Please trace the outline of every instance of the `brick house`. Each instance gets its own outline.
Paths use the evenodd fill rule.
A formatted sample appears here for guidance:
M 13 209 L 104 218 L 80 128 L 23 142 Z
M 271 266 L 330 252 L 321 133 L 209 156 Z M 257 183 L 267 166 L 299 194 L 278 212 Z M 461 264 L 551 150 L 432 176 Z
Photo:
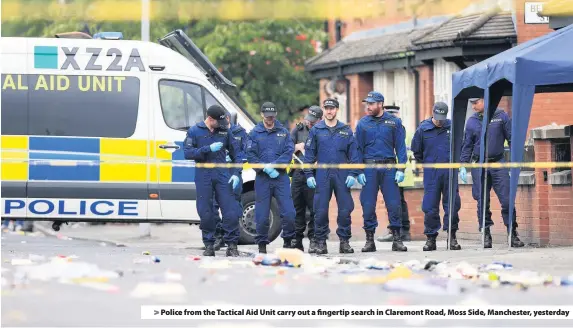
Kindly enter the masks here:
M 515 7 L 498 10 L 496 6 L 452 16 L 439 16 L 414 20 L 406 14 L 388 24 L 376 28 L 376 22 L 362 22 L 358 27 L 355 21 L 329 23 L 331 35 L 328 50 L 309 60 L 305 68 L 319 80 L 321 101 L 328 96 L 341 96 L 345 103 L 340 119 L 349 123 L 353 129 L 363 113 L 361 101 L 368 91 L 374 89 L 381 91 L 386 96 L 386 104 L 400 104 L 405 127 L 410 131 L 423 119 L 429 117 L 432 103 L 441 100 L 451 105 L 451 77 L 453 73 L 521 43 L 551 32 L 548 24 L 525 24 L 524 17 L 525 0 L 515 0 Z M 536 169 L 522 172 L 516 203 L 521 234 L 525 242 L 542 245 L 573 245 L 573 190 L 570 170 Z M 573 124 L 573 93 L 535 94 L 529 128 L 532 132 L 526 161 L 571 161 L 572 128 L 564 128 Z M 467 185 L 460 185 L 462 201 L 460 237 L 478 241 L 476 204 L 471 195 L 471 182 Z M 406 191 L 413 236 L 423 239 L 423 213 L 420 209 L 424 191 L 419 184 Z M 494 242 L 501 243 L 506 241 L 498 200 L 492 191 L 491 211 L 494 215 Z M 358 189 L 354 192 L 355 210 L 352 216 L 354 236 L 362 234 L 362 216 Z M 383 200 L 379 196 L 377 214 L 381 228 L 386 225 L 387 215 Z M 335 231 L 337 209 L 333 199 L 330 208 L 332 231 Z M 510 98 L 505 96 L 499 106 L 511 114 Z M 468 106 L 468 117 L 473 113 Z

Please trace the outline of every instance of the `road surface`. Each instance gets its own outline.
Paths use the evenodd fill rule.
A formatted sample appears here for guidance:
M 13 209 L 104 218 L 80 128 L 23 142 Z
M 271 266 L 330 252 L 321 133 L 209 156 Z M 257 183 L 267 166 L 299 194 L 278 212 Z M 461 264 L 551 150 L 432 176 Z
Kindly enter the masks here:
M 561 305 L 572 304 L 573 287 L 535 287 L 524 291 L 514 287 L 491 289 L 477 288 L 470 284 L 467 292 L 454 295 L 428 295 L 385 291 L 380 284 L 357 284 L 344 281 L 357 274 L 334 273 L 328 274 L 307 273 L 303 268 L 243 267 L 238 264 L 252 261 L 249 257 L 234 260 L 235 264 L 225 268 L 201 268 L 208 260 L 189 260 L 202 252 L 197 247 L 175 248 L 163 243 L 156 247 L 151 244 L 118 247 L 96 241 L 59 239 L 52 236 L 21 235 L 5 232 L 2 236 L 2 326 L 27 327 L 54 326 L 67 327 L 98 326 L 149 327 L 193 326 L 208 327 L 261 327 L 316 326 L 320 327 L 349 326 L 372 327 L 384 325 L 397 326 L 474 327 L 508 326 L 513 327 L 572 327 L 573 314 L 569 315 L 568 320 L 536 321 L 490 319 L 469 321 L 436 320 L 426 321 L 414 318 L 394 320 L 301 321 L 287 320 L 274 321 L 248 320 L 141 320 L 141 305 L 194 305 L 198 306 L 237 305 L 353 305 L 383 306 L 400 304 L 419 305 L 456 305 L 464 302 L 477 308 L 481 305 Z M 513 263 L 515 270 L 534 270 L 563 275 L 573 273 L 573 253 L 569 248 L 510 250 L 503 248 L 487 252 L 467 247 L 461 252 L 432 252 L 432 258 L 453 262 L 466 261 L 473 264 L 490 263 L 496 259 Z M 28 278 L 43 274 L 52 274 L 57 277 L 68 276 L 83 270 L 89 275 L 90 267 L 72 268 L 79 263 L 88 263 L 121 276 L 107 281 L 101 276 L 89 288 L 87 283 L 61 283 L 58 278 L 45 281 L 24 278 L 17 270 L 33 270 L 33 265 L 13 265 L 11 260 L 28 259 L 41 264 L 56 256 L 72 256 L 70 262 L 39 271 L 28 271 Z M 421 243 L 410 243 L 411 252 L 400 254 L 387 251 L 389 244 L 378 244 L 381 250 L 373 254 L 361 254 L 358 249 L 363 242 L 356 242 L 355 248 L 359 253 L 349 256 L 357 258 L 375 257 L 391 262 L 398 260 L 423 260 L 428 254 L 421 251 Z M 153 256 L 158 256 L 160 263 L 133 263 Z M 218 252 L 216 260 L 219 265 L 228 266 L 223 252 Z M 370 270 L 368 275 L 382 275 L 388 272 Z M 155 284 L 156 292 L 165 295 L 154 295 L 150 284 Z M 338 250 L 332 243 L 330 251 Z M 241 250 L 254 250 L 253 246 Z

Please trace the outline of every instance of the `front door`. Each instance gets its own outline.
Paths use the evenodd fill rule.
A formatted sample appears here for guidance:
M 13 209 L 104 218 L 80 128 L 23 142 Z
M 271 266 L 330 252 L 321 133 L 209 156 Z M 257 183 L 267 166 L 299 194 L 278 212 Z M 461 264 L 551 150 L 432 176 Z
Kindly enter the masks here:
M 159 74 L 153 74 L 152 94 L 153 128 L 155 143 L 154 147 L 155 169 L 151 179 L 156 179 L 158 183 L 157 187 L 160 205 L 161 217 L 166 220 L 199 220 L 196 208 L 197 191 L 194 181 L 195 169 L 193 161 L 185 160 L 183 145 L 188 128 L 196 123 L 204 120 L 204 99 L 202 87 L 187 77 Z

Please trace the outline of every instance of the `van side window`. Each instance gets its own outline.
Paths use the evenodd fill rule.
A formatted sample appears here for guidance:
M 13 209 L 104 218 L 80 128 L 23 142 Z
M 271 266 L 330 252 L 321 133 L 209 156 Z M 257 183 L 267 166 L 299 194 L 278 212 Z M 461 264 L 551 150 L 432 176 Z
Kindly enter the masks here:
M 211 94 L 210 92 L 205 89 L 205 95 L 206 109 L 213 105 L 218 105 L 223 108 L 224 108 Z
M 140 81 L 137 77 L 115 76 L 95 76 L 49 75 L 28 75 L 28 131 L 30 135 L 124 138 L 132 136 L 136 128 L 139 106 Z
M 24 87 L 28 85 L 28 78 L 26 75 L 14 74 L 1 74 L 1 84 L 2 88 L 1 95 L 1 130 L 2 135 L 28 135 L 28 92 Z
M 194 84 L 180 81 L 166 80 L 160 80 L 159 85 L 160 101 L 164 120 L 168 127 L 178 130 L 186 130 L 191 126 L 204 119 L 204 110 L 201 86 Z

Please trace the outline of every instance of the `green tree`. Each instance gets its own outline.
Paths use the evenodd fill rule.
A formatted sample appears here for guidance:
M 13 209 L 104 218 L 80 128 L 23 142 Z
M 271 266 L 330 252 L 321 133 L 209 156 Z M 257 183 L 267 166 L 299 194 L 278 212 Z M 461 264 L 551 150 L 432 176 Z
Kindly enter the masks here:
M 222 22 L 202 21 L 193 25 L 191 37 L 222 73 L 237 85 L 243 104 L 251 114 L 258 115 L 261 104 L 266 101 L 272 101 L 279 109 L 279 119 L 289 119 L 293 110 L 304 104 L 318 103 L 318 90 L 316 81 L 303 69 L 305 60 L 315 55 L 314 41 L 324 41 L 326 35 L 321 29 L 322 24 L 318 22 L 278 21 L 267 20 L 265 21 L 240 21 Z

